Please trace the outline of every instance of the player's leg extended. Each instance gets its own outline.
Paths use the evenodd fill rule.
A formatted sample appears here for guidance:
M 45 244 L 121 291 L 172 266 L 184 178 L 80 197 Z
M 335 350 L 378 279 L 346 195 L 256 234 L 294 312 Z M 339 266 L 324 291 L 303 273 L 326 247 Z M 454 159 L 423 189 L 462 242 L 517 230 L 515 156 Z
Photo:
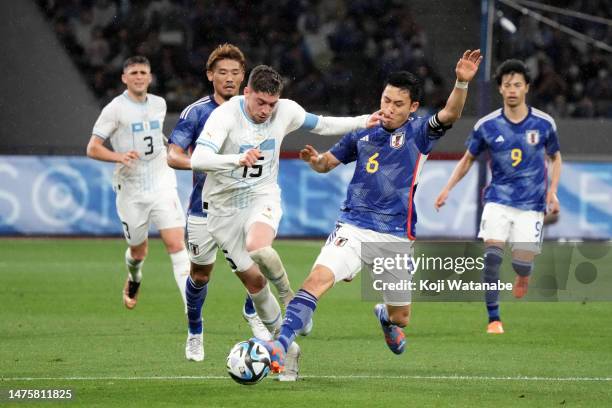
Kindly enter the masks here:
M 492 240 L 486 240 L 485 244 L 483 282 L 488 283 L 494 283 L 498 282 L 500 274 L 499 273 L 500 267 L 503 261 L 504 242 Z M 499 290 L 491 290 L 485 292 L 485 301 L 489 319 L 489 323 L 487 328 L 487 332 L 493 334 L 503 334 L 503 329 L 499 312 Z
M 300 349 L 294 341 L 297 334 L 305 328 L 312 319 L 319 298 L 334 285 L 335 279 L 334 273 L 328 268 L 322 265 L 315 265 L 315 266 L 301 288 L 290 302 L 286 309 L 285 318 L 283 322 L 278 340 L 265 343 L 272 358 L 272 364 L 271 368 L 273 372 L 289 371 L 286 381 L 296 381 L 298 372 L 297 361 L 300 355 Z M 285 355 L 287 355 L 286 362 L 285 364 Z M 294 354 L 295 358 L 290 359 Z M 288 370 L 285 370 L 286 363 Z
M 189 256 L 184 245 L 184 228 L 180 227 L 176 227 L 174 228 L 160 229 L 160 234 L 171 260 L 174 277 L 184 303 L 186 306 L 185 287 L 186 282 L 190 269 L 190 263 Z
M 246 238 L 246 246 L 252 259 L 259 267 L 262 273 L 275 287 L 283 304 L 286 306 L 294 295 L 284 266 L 276 250 L 271 246 L 276 234 L 275 229 L 267 223 L 259 222 L 255 222 L 249 227 Z
M 213 267 L 213 263 L 206 265 L 199 265 L 191 262 L 191 268 L 190 273 L 186 280 L 186 286 L 185 291 L 187 308 L 188 330 L 188 334 L 185 351 L 186 359 L 194 361 L 201 361 L 204 359 L 203 336 L 202 310 L 207 294 L 207 287 Z
M 251 261 L 250 267 L 240 267 L 237 263 L 236 274 L 244 285 L 248 292 L 248 296 L 252 299 L 253 305 L 257 314 L 270 333 L 277 335 L 280 329 L 281 321 L 281 310 L 278 302 L 271 292 L 266 278 L 262 275 L 257 265 Z
M 404 352 L 406 342 L 405 335 L 402 329 L 408 325 L 411 311 L 411 304 L 402 305 L 376 304 L 374 311 L 381 325 L 385 338 L 386 343 L 392 352 L 396 354 L 400 354 Z
M 142 267 L 148 251 L 148 241 L 145 239 L 142 243 L 128 247 L 125 254 L 125 261 L 128 272 L 128 276 L 123 291 L 123 301 L 125 306 L 129 309 L 133 309 L 136 305 L 142 277 Z

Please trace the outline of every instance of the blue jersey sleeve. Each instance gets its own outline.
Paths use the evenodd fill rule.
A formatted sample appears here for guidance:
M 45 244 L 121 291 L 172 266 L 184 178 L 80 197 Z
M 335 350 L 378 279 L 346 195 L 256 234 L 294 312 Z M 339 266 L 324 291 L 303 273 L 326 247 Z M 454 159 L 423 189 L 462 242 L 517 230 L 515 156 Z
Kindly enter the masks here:
M 329 150 L 338 160 L 344 164 L 347 164 L 356 160 L 358 156 L 357 149 L 357 141 L 356 132 L 351 132 L 346 134 Z
M 484 151 L 486 147 L 486 143 L 485 142 L 481 131 L 482 127 L 473 130 L 471 134 L 467 140 L 466 143 L 467 148 L 470 153 L 471 154 L 476 157 L 480 155 Z
M 443 126 L 437 122 L 436 115 L 433 115 L 428 118 L 416 118 L 412 120 L 412 129 L 415 134 L 415 141 L 419 151 L 423 154 L 429 154 L 437 142 L 445 133 L 450 127 Z
M 197 130 L 199 121 L 197 113 L 195 109 L 191 110 L 184 118 L 180 118 L 170 136 L 169 143 L 179 145 L 183 150 L 187 151 L 192 144 L 198 137 Z
M 558 136 L 555 128 L 553 127 L 552 127 L 549 132 L 546 139 L 545 144 L 546 152 L 549 156 L 553 156 L 555 154 L 560 150 Z

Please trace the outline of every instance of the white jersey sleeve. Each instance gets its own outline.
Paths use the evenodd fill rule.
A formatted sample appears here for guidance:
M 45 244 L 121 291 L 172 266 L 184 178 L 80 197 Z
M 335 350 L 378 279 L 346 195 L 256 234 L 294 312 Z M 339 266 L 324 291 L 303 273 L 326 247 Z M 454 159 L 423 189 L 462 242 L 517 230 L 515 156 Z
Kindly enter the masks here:
M 92 134 L 101 138 L 106 139 L 110 137 L 118 127 L 119 120 L 116 112 L 116 108 L 117 104 L 113 101 L 105 106 L 99 116 L 94 125 L 93 129 Z
M 370 115 L 365 115 L 354 117 L 333 117 L 319 116 L 307 112 L 297 103 L 291 100 L 287 100 L 283 107 L 285 114 L 289 119 L 287 133 L 289 133 L 300 128 L 321 135 L 337 135 L 347 133 L 356 130 L 365 128 Z
M 203 128 L 196 142 L 197 144 L 209 149 L 218 154 L 228 136 L 233 124 L 234 124 L 235 120 L 227 110 L 221 109 L 215 109 L 210 115 Z

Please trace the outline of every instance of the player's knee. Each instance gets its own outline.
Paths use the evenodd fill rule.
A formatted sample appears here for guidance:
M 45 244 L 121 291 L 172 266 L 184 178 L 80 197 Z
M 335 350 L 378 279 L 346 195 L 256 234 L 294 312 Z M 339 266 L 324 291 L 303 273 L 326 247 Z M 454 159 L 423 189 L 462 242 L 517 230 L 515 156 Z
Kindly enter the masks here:
M 148 247 L 146 244 L 142 244 L 134 247 L 130 247 L 130 256 L 136 261 L 143 261 L 146 257 L 148 253 Z
M 184 243 L 182 239 L 178 239 L 168 242 L 166 245 L 167 252 L 170 254 L 173 254 L 181 251 L 185 249 L 185 247 Z
M 200 286 L 204 285 L 208 283 L 210 279 L 210 273 L 212 272 L 213 264 L 207 265 L 200 265 L 192 263 L 190 273 L 192 279 L 196 285 Z
M 533 262 L 531 261 L 525 261 L 516 259 L 512 259 L 512 266 L 514 270 L 518 275 L 523 276 L 528 276 L 531 274 L 533 267 Z

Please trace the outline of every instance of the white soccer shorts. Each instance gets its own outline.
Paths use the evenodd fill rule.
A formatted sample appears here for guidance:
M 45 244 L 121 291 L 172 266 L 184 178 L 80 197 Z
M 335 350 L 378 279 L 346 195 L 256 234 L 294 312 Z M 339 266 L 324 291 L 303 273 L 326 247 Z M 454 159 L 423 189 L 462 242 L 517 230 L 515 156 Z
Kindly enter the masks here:
M 271 226 L 276 234 L 282 215 L 282 208 L 279 200 L 266 198 L 254 199 L 249 207 L 241 210 L 230 216 L 216 216 L 209 214 L 208 219 L 208 230 L 223 253 L 229 263 L 231 268 L 235 271 L 241 272 L 246 270 L 254 264 L 248 252 L 246 246 L 246 236 L 250 227 L 256 222 L 261 222 Z
M 484 206 L 478 237 L 483 239 L 484 241 L 493 240 L 505 242 L 509 242 L 513 250 L 523 250 L 532 252 L 538 254 L 541 252 L 541 244 L 543 237 L 543 225 L 544 213 L 535 211 L 523 210 L 496 203 L 488 203 Z
M 144 242 L 147 238 L 150 223 L 153 223 L 157 230 L 161 230 L 180 227 L 183 228 L 185 224 L 185 218 L 181 204 L 176 189 L 166 190 L 148 193 L 131 194 L 127 191 L 117 191 L 116 201 L 117 213 L 122 223 L 125 237 L 129 246 L 135 246 Z
M 190 259 L 192 263 L 199 265 L 209 265 L 215 263 L 217 251 L 217 246 L 212 236 L 208 231 L 207 227 L 208 221 L 206 217 L 190 215 L 187 218 L 187 245 Z
M 330 235 L 314 263 L 329 268 L 335 276 L 335 282 L 352 280 L 362 270 L 362 263 L 372 266 L 376 257 L 395 257 L 396 252 L 391 247 L 387 252 L 384 243 L 394 243 L 396 249 L 398 244 L 411 251 L 413 242 L 409 239 L 365 229 L 344 223 L 338 225 Z M 384 303 L 393 306 L 403 306 L 411 303 L 411 293 L 409 289 L 392 293 L 382 292 Z M 389 282 L 401 280 L 410 281 L 412 277 L 409 270 L 404 270 L 398 275 L 394 272 L 392 277 L 385 276 L 381 279 Z M 368 244 L 375 251 L 362 252 L 362 244 Z M 386 270 L 383 274 L 389 274 Z

